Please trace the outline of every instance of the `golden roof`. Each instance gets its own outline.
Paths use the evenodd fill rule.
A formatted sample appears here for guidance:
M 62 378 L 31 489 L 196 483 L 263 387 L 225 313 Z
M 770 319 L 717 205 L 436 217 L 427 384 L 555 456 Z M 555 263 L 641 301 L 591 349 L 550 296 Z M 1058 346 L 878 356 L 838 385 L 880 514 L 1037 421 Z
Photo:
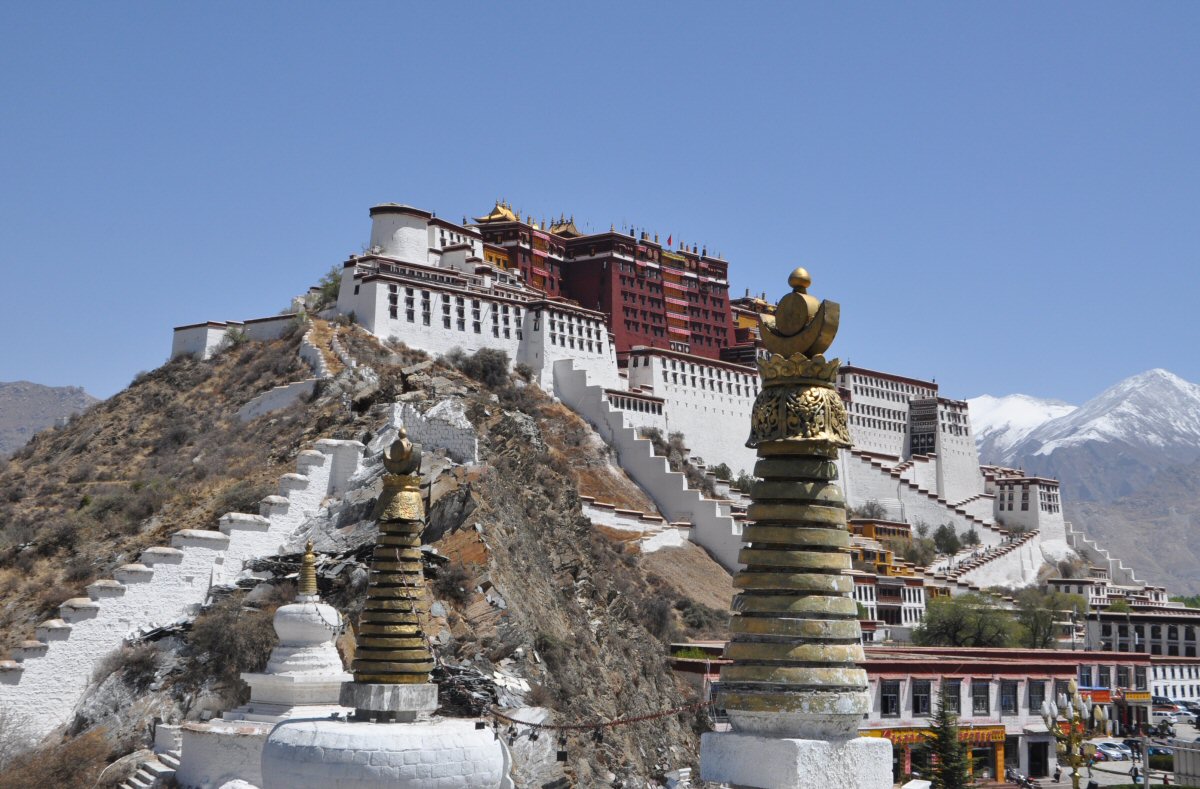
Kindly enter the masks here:
M 573 216 L 566 218 L 560 215 L 558 222 L 551 224 L 549 228 L 549 232 L 566 237 L 579 237 L 583 235 L 575 225 Z
M 512 210 L 510 205 L 504 201 L 498 200 L 490 213 L 483 217 L 476 217 L 475 221 L 481 223 L 504 221 L 519 221 L 519 219 Z

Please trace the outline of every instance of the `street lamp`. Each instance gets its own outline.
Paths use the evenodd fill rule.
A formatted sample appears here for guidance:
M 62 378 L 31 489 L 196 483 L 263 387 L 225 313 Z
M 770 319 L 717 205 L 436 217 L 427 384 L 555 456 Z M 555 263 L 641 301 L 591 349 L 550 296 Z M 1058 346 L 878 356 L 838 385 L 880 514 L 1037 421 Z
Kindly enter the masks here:
M 1057 701 L 1044 700 L 1040 712 L 1048 730 L 1057 739 L 1057 750 L 1071 769 L 1072 789 L 1080 789 L 1081 775 L 1079 769 L 1085 762 L 1084 742 L 1090 737 L 1105 734 L 1107 718 L 1100 705 L 1094 705 L 1092 712 L 1095 728 L 1088 728 L 1087 705 L 1079 691 L 1076 681 L 1072 678 L 1068 685 L 1068 694 L 1059 694 Z M 1059 722 L 1061 716 L 1066 722 Z

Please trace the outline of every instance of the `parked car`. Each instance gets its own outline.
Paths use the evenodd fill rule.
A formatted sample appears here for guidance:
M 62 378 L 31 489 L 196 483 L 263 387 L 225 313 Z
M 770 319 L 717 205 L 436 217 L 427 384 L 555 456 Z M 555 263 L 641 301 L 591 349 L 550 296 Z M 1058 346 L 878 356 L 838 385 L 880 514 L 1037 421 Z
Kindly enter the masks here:
M 1129 747 L 1128 743 L 1124 742 L 1102 742 L 1100 745 L 1111 748 L 1115 748 L 1122 753 L 1126 755 L 1126 759 L 1133 758 L 1133 748 Z
M 1152 709 L 1150 716 L 1150 721 L 1151 725 L 1157 725 L 1164 721 L 1173 725 L 1177 722 L 1176 713 L 1158 709 Z
M 1131 759 L 1131 754 L 1124 747 L 1114 742 L 1103 742 L 1096 745 L 1097 753 L 1103 753 L 1106 761 L 1121 761 Z
M 1164 706 L 1175 707 L 1174 702 L 1170 699 L 1164 696 L 1153 695 L 1152 698 L 1152 705 L 1156 707 L 1161 705 Z
M 1147 750 L 1148 755 L 1152 756 L 1157 755 L 1173 755 L 1173 750 L 1169 748 L 1160 746 L 1150 746 Z

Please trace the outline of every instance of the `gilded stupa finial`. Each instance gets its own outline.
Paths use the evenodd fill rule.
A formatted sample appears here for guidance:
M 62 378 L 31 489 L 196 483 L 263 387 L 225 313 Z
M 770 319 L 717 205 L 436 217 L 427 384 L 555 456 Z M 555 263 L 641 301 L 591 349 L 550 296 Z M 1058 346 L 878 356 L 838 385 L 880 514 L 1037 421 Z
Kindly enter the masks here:
M 315 567 L 316 563 L 314 549 L 314 544 L 311 540 L 306 543 L 305 552 L 302 559 L 298 582 L 298 597 L 315 597 L 318 593 Z
M 807 270 L 801 267 L 796 269 L 789 275 L 788 282 L 792 290 L 780 300 L 774 315 L 762 315 L 762 340 L 766 349 L 787 359 L 799 353 L 810 358 L 823 353 L 831 346 L 837 332 L 840 318 L 840 304 L 830 301 L 820 301 L 808 293 L 812 280 Z

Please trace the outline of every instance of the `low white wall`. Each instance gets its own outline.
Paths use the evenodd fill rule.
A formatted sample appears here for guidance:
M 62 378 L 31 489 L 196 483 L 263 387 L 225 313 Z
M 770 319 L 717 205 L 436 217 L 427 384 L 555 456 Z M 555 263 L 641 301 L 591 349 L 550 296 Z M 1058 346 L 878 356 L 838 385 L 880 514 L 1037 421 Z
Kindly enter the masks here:
M 219 722 L 211 724 L 185 724 L 181 727 L 183 755 L 175 777 L 181 789 L 217 789 L 229 781 L 241 779 L 255 786 L 262 786 L 261 758 L 263 747 L 272 727 L 251 724 L 225 725 Z
M 465 415 L 461 401 L 447 398 L 423 413 L 409 403 L 393 405 L 393 424 L 398 419 L 406 429 L 409 439 L 427 449 L 444 449 L 450 458 L 462 464 L 478 464 L 478 441 L 475 430 Z
M 555 394 L 569 407 L 590 423 L 615 450 L 619 464 L 651 497 L 660 511 L 669 521 L 686 521 L 692 524 L 690 539 L 704 548 L 719 563 L 732 573 L 741 567 L 737 559 L 741 546 L 741 525 L 723 513 L 715 501 L 705 499 L 696 491 L 688 489 L 683 473 L 671 471 L 666 459 L 654 455 L 651 441 L 639 437 L 635 428 L 626 426 L 623 411 L 611 408 L 604 397 L 603 388 L 589 384 L 586 373 L 573 367 L 571 361 L 565 360 L 554 364 Z
M 239 409 L 237 415 L 240 421 L 246 422 L 268 413 L 288 407 L 306 398 L 311 397 L 315 389 L 318 379 L 310 378 L 275 387 L 258 395 Z
M 88 598 L 71 599 L 60 608 L 61 619 L 40 624 L 35 636 L 46 645 L 26 651 L 17 650 L 18 668 L 0 671 L 0 709 L 28 719 L 27 732 L 38 738 L 71 719 L 76 705 L 89 685 L 95 665 L 129 637 L 194 615 L 214 584 L 231 583 L 241 572 L 247 559 L 275 554 L 304 520 L 317 512 L 326 496 L 340 490 L 356 469 L 363 447 L 357 442 L 324 440 L 297 457 L 297 472 L 281 477 L 281 495 L 269 497 L 262 505 L 265 517 L 232 513 L 222 517 L 219 530 L 181 530 L 172 537 L 171 546 L 146 549 L 137 563 L 118 568 L 112 580 L 100 580 L 88 586 Z
M 184 355 L 194 356 L 202 360 L 210 358 L 220 346 L 228 329 L 231 325 L 217 322 L 174 328 L 172 342 L 171 359 Z M 236 329 L 237 323 L 232 325 Z
M 287 332 L 299 319 L 297 313 L 286 313 L 286 314 L 264 318 L 246 320 L 242 324 L 242 328 L 248 339 L 256 341 L 268 341 L 277 339 Z

